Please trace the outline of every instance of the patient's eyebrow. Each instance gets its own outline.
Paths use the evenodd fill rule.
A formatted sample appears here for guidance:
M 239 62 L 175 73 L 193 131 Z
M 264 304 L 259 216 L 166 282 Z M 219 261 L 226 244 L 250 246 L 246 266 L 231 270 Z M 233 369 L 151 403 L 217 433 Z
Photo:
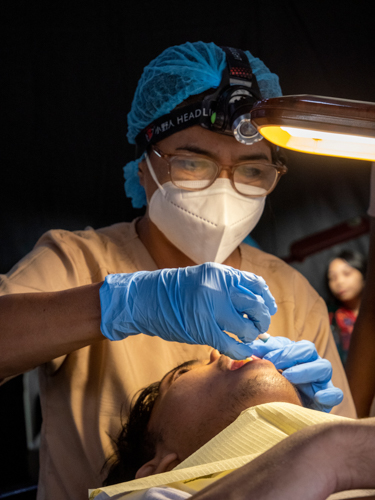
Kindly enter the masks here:
M 161 379 L 159 388 L 165 390 L 169 388 L 177 371 L 186 367 L 189 367 L 199 362 L 198 358 L 184 362 L 173 369 L 171 370 Z M 162 387 L 163 382 L 164 386 Z

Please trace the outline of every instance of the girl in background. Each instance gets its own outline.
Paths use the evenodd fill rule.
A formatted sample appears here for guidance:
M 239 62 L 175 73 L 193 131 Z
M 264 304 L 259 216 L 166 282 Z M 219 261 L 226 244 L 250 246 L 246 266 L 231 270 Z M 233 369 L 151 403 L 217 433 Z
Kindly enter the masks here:
M 349 250 L 343 250 L 334 258 L 329 263 L 326 275 L 327 284 L 330 294 L 334 299 L 334 312 L 330 312 L 330 319 L 332 331 L 334 335 L 341 359 L 345 367 L 353 327 L 357 317 L 361 301 L 365 280 L 367 263 L 365 258 L 360 252 Z

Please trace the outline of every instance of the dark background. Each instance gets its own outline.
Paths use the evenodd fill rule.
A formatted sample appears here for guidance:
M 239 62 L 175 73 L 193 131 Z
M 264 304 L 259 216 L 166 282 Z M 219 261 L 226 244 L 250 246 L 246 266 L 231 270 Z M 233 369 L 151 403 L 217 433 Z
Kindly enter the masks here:
M 137 82 L 145 65 L 168 46 L 198 40 L 248 49 L 278 75 L 284 95 L 304 93 L 370 101 L 375 101 L 374 29 L 371 5 L 363 2 L 291 1 L 166 1 L 38 2 L 5 0 L 1 4 L 2 131 L 1 136 L 0 255 L 0 273 L 5 273 L 25 254 L 30 251 L 39 237 L 50 228 L 80 229 L 89 225 L 96 228 L 121 221 L 129 221 L 143 212 L 132 208 L 123 191 L 122 166 L 134 157 L 133 147 L 126 142 L 126 118 Z M 366 212 L 369 193 L 369 163 L 287 152 L 289 172 L 269 198 L 264 215 L 252 235 L 263 249 L 282 257 L 287 255 L 292 242 Z M 0 449 L 4 464 L 0 470 L 0 490 L 34 482 L 35 473 L 28 463 L 23 415 L 22 378 L 17 377 L 0 388 Z M 321 294 L 326 294 L 322 284 L 327 261 L 340 247 L 334 247 L 293 265 L 301 271 Z M 342 245 L 367 252 L 367 235 Z

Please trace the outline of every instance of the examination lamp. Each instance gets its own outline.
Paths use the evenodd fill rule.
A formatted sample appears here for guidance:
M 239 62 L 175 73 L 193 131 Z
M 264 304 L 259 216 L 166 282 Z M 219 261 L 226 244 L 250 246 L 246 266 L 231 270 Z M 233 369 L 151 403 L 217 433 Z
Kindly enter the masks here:
M 314 154 L 375 161 L 375 103 L 309 95 L 294 95 L 262 100 L 256 103 L 251 111 L 251 122 L 262 136 L 272 143 L 284 148 L 307 153 Z

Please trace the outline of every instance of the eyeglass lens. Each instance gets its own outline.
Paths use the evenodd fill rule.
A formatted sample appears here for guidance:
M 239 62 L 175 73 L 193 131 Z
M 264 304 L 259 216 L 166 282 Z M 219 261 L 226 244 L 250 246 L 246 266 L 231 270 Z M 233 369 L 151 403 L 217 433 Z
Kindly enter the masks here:
M 218 172 L 218 168 L 216 164 L 208 159 L 196 158 L 174 157 L 170 159 L 171 181 L 178 187 L 189 190 L 200 190 L 209 186 L 216 179 Z M 262 196 L 271 189 L 278 175 L 276 168 L 270 165 L 260 162 L 253 162 L 246 164 L 241 164 L 233 170 L 233 181 L 237 190 L 244 195 L 253 196 Z

